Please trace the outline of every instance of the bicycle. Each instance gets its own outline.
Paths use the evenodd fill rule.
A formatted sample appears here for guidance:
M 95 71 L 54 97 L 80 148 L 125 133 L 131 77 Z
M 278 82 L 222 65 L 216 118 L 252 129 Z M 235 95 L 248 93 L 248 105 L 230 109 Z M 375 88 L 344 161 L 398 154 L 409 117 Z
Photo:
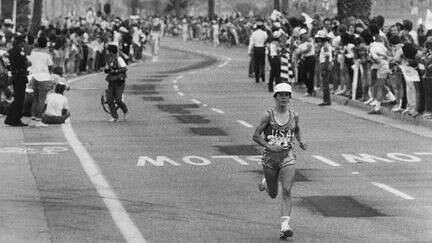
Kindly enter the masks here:
M 103 110 L 107 113 L 111 115 L 111 114 L 108 103 L 108 89 L 106 89 L 101 96 L 100 100 Z M 120 108 L 118 104 L 115 101 L 114 106 L 115 104 L 115 109 L 118 110 Z M 122 100 L 124 101 L 124 93 L 122 96 Z

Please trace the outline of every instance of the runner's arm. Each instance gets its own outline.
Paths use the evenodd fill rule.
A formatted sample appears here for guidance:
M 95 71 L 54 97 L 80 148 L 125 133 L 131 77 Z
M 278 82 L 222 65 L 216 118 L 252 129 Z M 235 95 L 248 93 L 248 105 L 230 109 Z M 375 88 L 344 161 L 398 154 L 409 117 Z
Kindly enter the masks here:
M 306 144 L 302 142 L 300 130 L 299 121 L 299 116 L 296 112 L 295 115 L 295 120 L 296 126 L 294 130 L 294 134 L 296 138 L 299 143 L 301 149 L 306 150 Z

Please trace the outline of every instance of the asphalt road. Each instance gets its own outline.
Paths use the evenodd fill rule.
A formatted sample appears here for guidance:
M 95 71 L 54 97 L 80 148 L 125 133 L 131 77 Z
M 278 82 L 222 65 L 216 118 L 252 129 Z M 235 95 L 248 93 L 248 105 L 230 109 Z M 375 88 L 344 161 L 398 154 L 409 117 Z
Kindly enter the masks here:
M 140 63 L 129 68 L 125 99 L 131 112 L 127 121 L 110 124 L 98 101 L 106 85 L 103 74 L 94 75 L 75 81 L 68 95 L 72 112 L 71 125 L 35 129 L 23 128 L 23 140 L 32 151 L 27 154 L 43 213 L 50 242 L 114 242 L 145 239 L 149 242 L 277 242 L 280 228 L 279 213 L 280 197 L 274 200 L 257 190 L 257 182 L 261 175 L 259 160 L 261 149 L 251 140 L 253 129 L 262 114 L 273 105 L 273 99 L 262 84 L 257 84 L 247 78 L 247 56 L 244 49 L 212 48 L 203 44 L 164 40 L 159 61 Z M 297 175 L 293 190 L 294 204 L 291 224 L 294 230 L 293 242 L 432 242 L 432 137 L 429 129 L 416 127 L 416 132 L 392 120 L 366 116 L 364 112 L 336 105 L 328 108 L 317 107 L 319 100 L 294 94 L 293 107 L 299 114 L 304 140 L 309 146 L 308 151 L 298 151 Z M 77 138 L 70 138 L 72 128 Z

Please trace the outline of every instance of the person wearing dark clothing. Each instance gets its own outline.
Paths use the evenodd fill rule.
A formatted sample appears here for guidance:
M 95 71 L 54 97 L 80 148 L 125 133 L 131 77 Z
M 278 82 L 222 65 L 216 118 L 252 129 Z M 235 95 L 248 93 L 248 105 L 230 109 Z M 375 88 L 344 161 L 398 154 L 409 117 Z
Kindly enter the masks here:
M 108 83 L 107 95 L 107 99 L 111 116 L 112 116 L 108 121 L 114 122 L 118 121 L 118 115 L 116 105 L 117 104 L 123 112 L 124 114 L 123 120 L 126 120 L 128 115 L 128 109 L 125 103 L 123 102 L 122 97 L 125 86 L 126 76 L 126 70 L 127 72 L 126 64 L 122 58 L 118 54 L 118 50 L 116 44 L 110 44 L 107 49 L 108 51 L 108 59 L 106 67 L 104 71 L 108 74 L 106 80 Z
M 9 52 L 10 66 L 10 70 L 12 74 L 12 79 L 14 94 L 14 100 L 10 107 L 6 118 L 4 123 L 11 126 L 27 126 L 27 124 L 23 123 L 21 119 L 23 115 L 23 106 L 25 97 L 25 93 L 26 85 L 28 81 L 27 76 L 28 74 L 27 69 L 29 65 L 28 61 L 24 52 L 25 36 L 16 36 L 13 42 L 13 47 Z

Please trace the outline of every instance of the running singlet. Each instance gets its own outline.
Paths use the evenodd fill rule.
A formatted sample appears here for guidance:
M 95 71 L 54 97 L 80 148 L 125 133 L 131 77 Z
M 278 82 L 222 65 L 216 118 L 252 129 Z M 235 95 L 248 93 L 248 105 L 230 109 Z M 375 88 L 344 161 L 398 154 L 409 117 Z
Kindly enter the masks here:
M 288 165 L 295 164 L 295 155 L 293 149 L 294 130 L 296 126 L 295 117 L 294 113 L 289 109 L 289 119 L 286 124 L 280 125 L 275 121 L 273 110 L 269 110 L 269 123 L 264 130 L 264 138 L 267 143 L 274 145 L 280 145 L 287 149 L 280 152 L 273 152 L 266 149 L 264 150 L 262 162 L 264 166 L 275 169 L 279 169 L 283 167 Z

